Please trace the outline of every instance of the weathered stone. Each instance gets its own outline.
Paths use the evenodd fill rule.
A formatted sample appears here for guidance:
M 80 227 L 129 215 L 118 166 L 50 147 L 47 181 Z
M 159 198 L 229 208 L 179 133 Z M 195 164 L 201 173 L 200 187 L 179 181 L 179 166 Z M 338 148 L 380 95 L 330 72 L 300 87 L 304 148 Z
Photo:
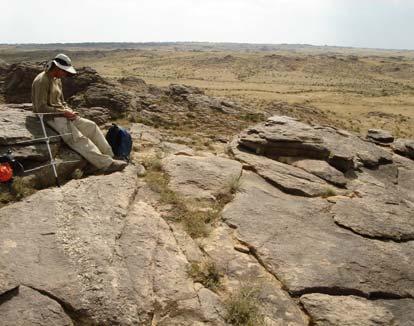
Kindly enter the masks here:
M 404 156 L 414 159 L 414 140 L 410 139 L 397 139 L 392 145 L 393 150 L 397 153 Z
M 168 89 L 171 95 L 175 95 L 194 94 L 204 94 L 204 92 L 200 89 L 196 87 L 185 85 L 172 84 L 170 85 L 169 85 Z
M 170 178 L 169 186 L 171 190 L 176 192 L 185 198 L 192 199 L 207 203 L 216 200 L 222 194 L 227 194 L 236 183 L 241 174 L 242 166 L 239 162 L 232 160 L 215 156 L 205 157 L 194 157 L 172 155 L 162 160 L 162 164 L 163 168 Z
M 412 326 L 414 323 L 414 299 L 400 299 L 398 300 L 378 300 L 375 302 L 384 307 L 392 313 L 394 317 L 394 324 L 401 326 Z
M 411 175 L 414 171 L 398 168 L 394 165 L 385 165 L 375 170 L 364 169 L 356 174 L 358 178 L 349 183 L 348 187 L 359 195 L 352 198 L 344 198 L 337 200 L 331 211 L 337 223 L 359 234 L 373 238 L 388 239 L 399 241 L 414 240 L 414 222 L 413 215 L 414 201 L 412 201 L 412 194 L 408 188 L 404 188 L 404 183 L 400 185 L 396 183 L 400 173 L 406 177 Z
M 242 286 L 249 285 L 255 288 L 259 291 L 260 302 L 265 316 L 269 319 L 270 325 L 307 325 L 307 318 L 283 289 L 281 284 L 270 274 L 260 264 L 253 255 L 250 255 L 234 250 L 234 241 L 232 238 L 232 230 L 228 227 L 224 225 L 220 225 L 212 231 L 211 235 L 202 242 L 204 250 L 212 260 L 219 271 L 225 271 L 226 275 L 225 284 L 226 288 L 231 292 L 237 292 Z
M 208 314 L 200 304 L 198 293 L 187 273 L 188 262 L 178 245 L 168 225 L 150 205 L 135 199 L 137 178 L 135 169 L 128 168 L 122 173 L 73 181 L 60 188 L 40 191 L 23 201 L 0 209 L 0 259 L 3 269 L 0 275 L 0 284 L 5 284 L 9 277 L 14 282 L 35 288 L 62 303 L 72 312 L 77 324 L 122 325 L 148 324 L 157 320 L 159 325 L 202 325 L 204 321 L 213 325 L 220 324 L 206 319 Z M 112 195 L 115 188 L 118 195 Z
M 1 325 L 6 326 L 22 326 L 31 325 L 54 326 L 73 326 L 72 320 L 66 315 L 59 303 L 35 290 L 32 289 L 25 286 L 21 286 L 13 292 L 16 293 L 11 293 L 7 299 L 0 306 Z
M 118 81 L 122 84 L 131 87 L 136 91 L 138 89 L 147 89 L 148 87 L 144 79 L 134 76 L 127 76 L 125 77 L 121 77 Z
M 12 109 L 3 104 L 0 108 L 0 154 L 6 154 L 10 149 L 14 158 L 23 165 L 25 170 L 30 170 L 50 163 L 50 156 L 46 145 L 44 141 L 30 141 L 34 139 L 44 138 L 43 133 L 39 119 L 32 113 L 26 110 L 20 109 Z M 57 162 L 57 170 L 60 182 L 70 179 L 74 170 L 83 168 L 86 164 L 85 159 L 62 144 L 60 137 L 50 138 L 50 146 L 52 155 Z M 51 167 L 45 167 L 29 173 L 34 176 L 36 188 L 43 188 L 48 186 L 55 185 L 55 178 Z M 58 134 L 46 125 L 46 129 L 48 136 L 54 136 Z M 71 163 L 64 163 L 62 162 L 75 161 Z M 26 142 L 23 144 L 17 144 L 20 142 Z
M 120 240 L 126 266 L 131 276 L 132 285 L 137 297 L 138 311 L 145 311 L 149 319 L 154 312 L 157 317 L 158 325 L 192 325 L 192 323 L 203 319 L 204 314 L 192 282 L 187 273 L 188 262 L 180 249 L 169 227 L 153 208 L 143 202 L 137 202 L 132 208 L 127 218 L 126 225 Z
M 326 181 L 340 187 L 346 187 L 347 180 L 342 172 L 339 171 L 330 165 L 326 161 L 318 160 L 297 160 L 292 165 L 300 168 L 308 172 L 313 174 Z
M 382 326 L 394 325 L 395 321 L 393 314 L 387 309 L 376 302 L 353 296 L 331 296 L 323 294 L 308 294 L 301 297 L 300 301 L 311 316 L 314 325 L 319 326 L 365 326 L 384 325 Z
M 259 154 L 272 158 L 285 157 L 296 157 L 325 160 L 340 171 L 346 171 L 350 169 L 354 169 L 361 164 L 370 167 L 374 167 L 392 160 L 390 153 L 374 144 L 365 141 L 347 132 L 328 127 L 313 127 L 300 122 L 295 119 L 287 117 L 274 116 L 270 118 L 264 123 L 259 124 L 246 130 L 240 136 L 239 145 Z
M 129 110 L 134 109 L 133 98 L 131 93 L 113 85 L 100 83 L 101 84 L 92 84 L 83 92 L 68 99 L 68 103 L 76 107 L 102 107 L 110 109 L 110 114 L 112 118 L 117 118 Z
M 203 262 L 203 254 L 201 250 L 192 238 L 187 234 L 182 225 L 178 224 L 171 224 L 170 226 L 176 240 L 181 250 L 185 255 L 189 262 Z
M 85 91 L 93 84 L 105 84 L 107 83 L 93 68 L 89 67 L 81 67 L 77 69 L 77 74 L 70 77 L 62 78 L 63 91 L 64 97 L 67 99 L 74 95 Z
M 195 152 L 189 147 L 185 145 L 167 142 L 163 142 L 160 146 L 164 153 L 168 155 L 179 155 L 194 156 Z
M 157 145 L 161 143 L 162 136 L 158 130 L 149 126 L 139 123 L 135 123 L 131 125 L 130 129 L 131 137 L 132 137 L 134 142 L 139 145 Z
M 369 129 L 367 135 L 367 139 L 371 140 L 378 143 L 383 143 L 387 144 L 388 143 L 392 143 L 394 140 L 394 138 L 390 132 L 384 130 L 378 129 Z
M 44 67 L 42 64 L 25 62 L 10 65 L 5 73 L 5 98 L 7 103 L 22 103 L 31 102 L 31 90 L 32 82 L 39 73 L 43 71 Z M 106 81 L 93 69 L 89 67 L 81 67 L 77 69 L 77 74 L 73 76 L 65 78 L 62 78 L 63 92 L 66 99 L 78 93 L 83 92 L 90 86 L 93 84 L 106 84 Z
M 351 198 L 338 200 L 332 210 L 336 222 L 341 225 L 352 230 L 356 233 L 374 238 L 387 239 L 398 241 L 414 240 L 414 225 L 413 212 L 414 204 L 398 201 L 397 203 L 391 202 L 383 202 L 384 197 L 368 198 L 364 197 L 362 198 Z
M 265 179 L 283 191 L 290 194 L 311 197 L 315 197 L 325 195 L 331 186 L 321 179 L 299 168 L 273 160 L 263 156 L 251 154 L 233 147 L 232 149 L 232 153 L 237 160 L 247 165 L 249 169 L 253 169 L 257 173 Z
M 0 146 L 5 145 L 12 145 L 18 142 L 32 140 L 32 139 L 44 137 L 39 119 L 32 113 L 21 109 L 11 109 L 6 105 L 0 105 Z M 52 136 L 57 134 L 50 128 L 46 126 L 48 135 Z M 59 138 L 55 138 L 50 141 L 53 143 L 60 142 Z
M 98 125 L 103 125 L 109 121 L 111 117 L 110 110 L 106 108 L 98 107 L 92 107 L 86 108 L 80 107 L 82 108 L 76 108 L 76 111 L 79 112 L 79 116 L 93 121 Z
M 24 103 L 31 102 L 31 89 L 32 83 L 34 79 L 44 68 L 42 64 L 26 63 L 20 63 L 18 64 L 12 64 L 9 68 L 6 74 L 4 81 L 4 96 L 7 103 Z
M 259 258 L 272 273 L 295 295 L 312 292 L 318 289 L 327 293 L 371 295 L 377 293 L 385 294 L 390 297 L 408 297 L 414 294 L 414 276 L 410 263 L 414 257 L 414 242 L 394 243 L 367 239 L 336 225 L 329 213 L 329 203 L 321 199 L 311 199 L 288 195 L 283 193 L 252 173 L 244 173 L 241 182 L 241 188 L 232 202 L 225 207 L 222 216 L 228 224 L 237 229 L 239 239 L 255 250 Z

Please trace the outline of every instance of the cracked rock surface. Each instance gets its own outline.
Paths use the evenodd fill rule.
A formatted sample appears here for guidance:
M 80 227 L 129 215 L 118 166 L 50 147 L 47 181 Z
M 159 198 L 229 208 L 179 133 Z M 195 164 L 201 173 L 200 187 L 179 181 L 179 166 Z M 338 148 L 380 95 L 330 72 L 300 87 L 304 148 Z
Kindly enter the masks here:
M 397 243 L 377 241 L 364 238 L 336 225 L 329 212 L 330 204 L 321 198 L 311 199 L 288 195 L 277 189 L 255 174 L 247 172 L 241 177 L 241 189 L 233 201 L 224 208 L 223 217 L 228 224 L 237 229 L 239 239 L 253 247 L 266 266 L 278 277 L 291 293 L 296 295 L 321 291 L 325 292 L 354 293 L 366 296 L 378 292 L 398 297 L 412 297 L 414 293 L 414 280 L 411 262 L 414 257 L 414 243 Z M 252 201 L 261 204 L 251 205 Z
M 314 325 L 321 326 L 357 326 L 386 325 L 392 325 L 407 326 L 412 325 L 414 318 L 414 304 L 413 300 L 404 299 L 402 300 L 378 300 L 372 301 L 362 298 L 354 296 L 331 296 L 323 294 L 309 294 L 301 297 L 300 301 L 311 316 Z
M 168 225 L 150 205 L 135 199 L 137 188 L 136 170 L 128 168 L 125 172 L 73 181 L 60 188 L 41 191 L 21 202 L 0 209 L 0 262 L 1 266 L 0 281 L 2 291 L 0 304 L 3 314 L 13 316 L 19 321 L 14 302 L 23 301 L 27 311 L 35 310 L 40 301 L 25 299 L 24 295 L 30 287 L 47 296 L 46 301 L 52 301 L 52 308 L 62 314 L 62 320 L 51 323 L 55 325 L 90 325 L 144 325 L 154 323 L 158 325 L 223 325 L 222 318 L 211 313 L 212 305 L 221 305 L 220 300 L 211 300 L 210 305 L 200 304 L 200 296 L 207 297 L 208 293 L 196 288 L 187 274 L 188 261 L 178 245 Z M 39 324 L 47 325 L 48 315 L 40 313 L 32 318 L 39 318 Z M 9 297 L 9 292 L 17 288 L 20 294 Z M 63 307 L 67 315 L 62 313 Z
M 0 324 L 11 325 L 148 325 L 155 326 L 186 325 L 226 325 L 226 300 L 248 283 L 257 289 L 257 303 L 266 325 L 363 326 L 367 325 L 412 326 L 414 318 L 414 214 L 414 161 L 393 153 L 391 147 L 382 147 L 344 131 L 333 128 L 307 125 L 288 117 L 275 117 L 246 130 L 228 146 L 231 158 L 199 153 L 188 147 L 166 142 L 158 131 L 141 124 L 132 126 L 133 138 L 153 150 L 163 152 L 162 168 L 167 177 L 169 189 L 200 208 L 209 209 L 224 195 L 227 203 L 215 220 L 209 222 L 210 233 L 204 238 L 191 239 L 182 223 L 168 218 L 168 204 L 162 203 L 145 178 L 138 179 L 136 168 L 130 166 L 124 172 L 72 181 L 59 188 L 42 190 L 23 200 L 0 209 Z M 219 280 L 217 288 L 209 289 L 190 277 L 189 268 L 193 263 L 214 263 Z M 176 87 L 175 97 L 185 90 Z
M 59 303 L 35 290 L 25 286 L 20 286 L 20 287 L 8 295 L 7 299 L 0 307 L 1 325 L 6 326 L 15 326 L 38 325 L 51 326 L 55 325 L 68 326 L 73 326 L 72 320 L 68 317 L 62 308 Z

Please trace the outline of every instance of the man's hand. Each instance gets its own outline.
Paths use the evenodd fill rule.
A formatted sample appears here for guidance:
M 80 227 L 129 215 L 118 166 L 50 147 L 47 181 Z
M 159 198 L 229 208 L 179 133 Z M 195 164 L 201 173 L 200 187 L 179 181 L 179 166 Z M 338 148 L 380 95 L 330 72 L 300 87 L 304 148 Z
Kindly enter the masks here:
M 62 113 L 64 113 L 64 118 L 65 116 L 68 120 L 72 120 L 71 121 L 76 119 L 77 117 L 77 113 L 69 110 L 66 110 Z

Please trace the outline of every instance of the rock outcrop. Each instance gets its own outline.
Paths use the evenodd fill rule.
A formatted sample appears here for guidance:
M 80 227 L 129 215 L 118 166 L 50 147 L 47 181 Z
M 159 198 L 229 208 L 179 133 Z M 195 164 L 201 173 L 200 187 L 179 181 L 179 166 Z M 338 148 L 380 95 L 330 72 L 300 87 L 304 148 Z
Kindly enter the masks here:
M 218 125 L 225 116 L 229 121 L 225 127 L 231 131 L 232 118 L 245 110 L 234 103 L 205 95 L 201 89 L 180 85 L 159 88 L 132 77 L 113 82 L 102 79 L 95 71 L 85 68 L 65 86 L 71 104 L 101 124 L 127 113 L 142 121 L 131 126 L 134 148 L 140 150 L 133 158 L 133 166 L 149 153 L 158 158 L 156 169 L 130 166 L 123 172 L 71 181 L 60 188 L 44 189 L 29 197 L 0 209 L 0 314 L 5 325 L 27 324 L 60 325 L 226 325 L 228 298 L 247 284 L 254 289 L 259 313 L 266 325 L 390 325 L 411 326 L 414 319 L 414 273 L 412 267 L 414 256 L 414 168 L 412 140 L 395 139 L 385 131 L 371 130 L 366 139 L 337 128 L 307 124 L 286 116 L 275 116 L 240 133 L 217 155 L 200 151 L 189 139 L 179 133 L 168 134 L 168 127 L 190 124 L 195 131 L 199 123 L 208 126 Z M 0 105 L 0 154 L 10 149 L 28 168 L 49 161 L 45 146 L 30 140 L 43 135 L 27 104 Z M 205 222 L 209 224 L 205 236 L 191 239 L 182 218 L 171 218 L 168 212 L 191 215 L 213 213 Z M 206 262 L 213 264 L 217 288 L 210 288 L 190 274 L 191 266 Z M 28 84 L 16 77 L 27 76 L 13 66 L 14 80 L 19 92 L 7 95 L 23 101 Z M 56 138 L 51 144 L 54 156 L 64 158 L 77 157 Z M 165 193 L 156 193 L 145 173 L 161 183 Z M 61 165 L 59 173 L 68 177 L 75 167 Z M 145 124 L 162 125 L 167 128 L 161 132 Z M 180 200 L 183 207 L 172 207 Z
M 293 118 L 276 116 L 267 120 L 266 123 L 250 128 L 240 136 L 240 146 L 257 153 L 268 157 L 277 159 L 283 157 L 297 157 L 324 160 L 337 169 L 343 172 L 363 166 L 370 167 L 375 167 L 382 164 L 391 162 L 391 154 L 382 148 L 375 146 L 345 131 L 335 129 L 331 127 L 319 127 L 313 128 Z
M 6 70 L 2 73 L 4 80 L 3 92 L 6 103 L 26 103 L 31 102 L 31 89 L 32 83 L 35 77 L 43 70 L 43 66 L 41 64 L 29 63 L 22 63 L 18 64 L 13 64 Z
M 41 305 L 45 308 L 49 304 L 54 311 L 53 318 L 62 320 L 54 324 L 49 312 L 43 316 L 40 310 L 32 318 L 43 325 L 70 325 L 69 317 L 74 324 L 115 325 L 145 325 L 149 324 L 164 325 L 224 325 L 223 319 L 215 312 L 222 310 L 220 300 L 215 300 L 212 306 L 207 305 L 205 298 L 216 295 L 201 286 L 195 286 L 187 273 L 188 261 L 178 245 L 168 225 L 151 206 L 135 198 L 138 182 L 135 169 L 129 168 L 125 172 L 70 182 L 60 189 L 42 190 L 24 201 L 10 205 L 0 210 L 1 240 L 0 244 L 2 316 L 17 316 L 22 306 L 28 311 L 32 311 Z M 29 300 L 30 295 L 39 297 L 48 302 L 43 305 L 39 301 Z
M 392 145 L 393 150 L 398 154 L 405 156 L 409 158 L 414 159 L 414 140 L 404 139 L 397 139 Z
M 36 116 L 28 110 L 16 108 L 12 108 L 6 105 L 0 105 L 0 154 L 5 154 L 11 149 L 14 157 L 24 166 L 26 170 L 47 164 L 50 160 L 48 151 L 44 141 L 32 141 L 44 137 L 40 122 Z M 61 181 L 70 179 L 72 174 L 75 170 L 83 168 L 87 162 L 79 155 L 65 146 L 59 137 L 50 139 L 50 145 L 53 156 L 58 163 L 57 170 Z M 50 167 L 46 167 L 31 174 L 35 179 L 34 184 L 39 188 L 43 188 L 54 184 L 55 180 Z M 48 136 L 57 136 L 56 132 L 50 128 L 46 126 Z M 67 161 L 70 161 L 74 163 L 61 163 Z
M 234 158 L 242 163 L 244 168 L 235 197 L 223 210 L 222 217 L 228 226 L 219 226 L 203 244 L 204 251 L 227 273 L 229 287 L 237 286 L 242 278 L 261 279 L 268 289 L 272 288 L 259 271 L 263 268 L 264 273 L 283 285 L 284 292 L 274 293 L 272 298 L 292 297 L 300 299 L 307 313 L 315 325 L 389 325 L 396 323 L 407 326 L 412 318 L 410 308 L 414 303 L 414 275 L 410 266 L 414 256 L 414 223 L 412 211 L 414 204 L 410 179 L 414 170 L 413 162 L 371 142 L 367 142 L 347 132 L 324 127 L 306 125 L 287 117 L 274 117 L 241 133 L 228 147 Z M 177 189 L 178 176 L 170 173 L 170 187 L 177 190 L 193 187 L 186 195 L 195 199 L 204 186 L 198 180 L 200 173 L 189 173 Z M 266 316 L 274 321 L 278 317 L 267 310 Z M 274 305 L 290 309 L 275 299 Z M 173 162 L 179 155 L 166 160 Z M 282 323 L 289 324 L 285 316 Z M 189 162 L 195 157 L 185 157 Z M 297 319 L 301 315 L 291 313 Z
M 214 123 L 217 119 L 210 113 L 235 114 L 244 109 L 234 103 L 224 99 L 207 96 L 202 90 L 194 87 L 173 84 L 166 88 L 162 88 L 147 84 L 141 79 L 134 77 L 127 77 L 121 78 L 117 81 L 110 81 L 103 78 L 93 69 L 89 67 L 79 67 L 75 76 L 62 79 L 63 91 L 66 101 L 75 109 L 101 107 L 107 109 L 112 118 L 117 118 L 128 115 L 155 125 L 175 126 L 214 118 Z M 43 70 L 43 64 L 27 63 L 19 63 L 3 69 L 4 82 L 3 89 L 6 103 L 26 103 L 31 102 L 31 87 L 34 77 Z

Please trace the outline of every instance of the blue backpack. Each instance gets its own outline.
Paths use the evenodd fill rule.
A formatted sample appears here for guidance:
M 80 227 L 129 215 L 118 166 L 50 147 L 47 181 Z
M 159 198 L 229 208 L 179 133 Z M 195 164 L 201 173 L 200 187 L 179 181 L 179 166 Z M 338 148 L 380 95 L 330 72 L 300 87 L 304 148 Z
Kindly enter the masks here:
M 106 139 L 110 145 L 115 156 L 115 157 L 126 161 L 130 161 L 130 155 L 132 148 L 132 139 L 130 133 L 125 129 L 113 123 L 106 135 Z

